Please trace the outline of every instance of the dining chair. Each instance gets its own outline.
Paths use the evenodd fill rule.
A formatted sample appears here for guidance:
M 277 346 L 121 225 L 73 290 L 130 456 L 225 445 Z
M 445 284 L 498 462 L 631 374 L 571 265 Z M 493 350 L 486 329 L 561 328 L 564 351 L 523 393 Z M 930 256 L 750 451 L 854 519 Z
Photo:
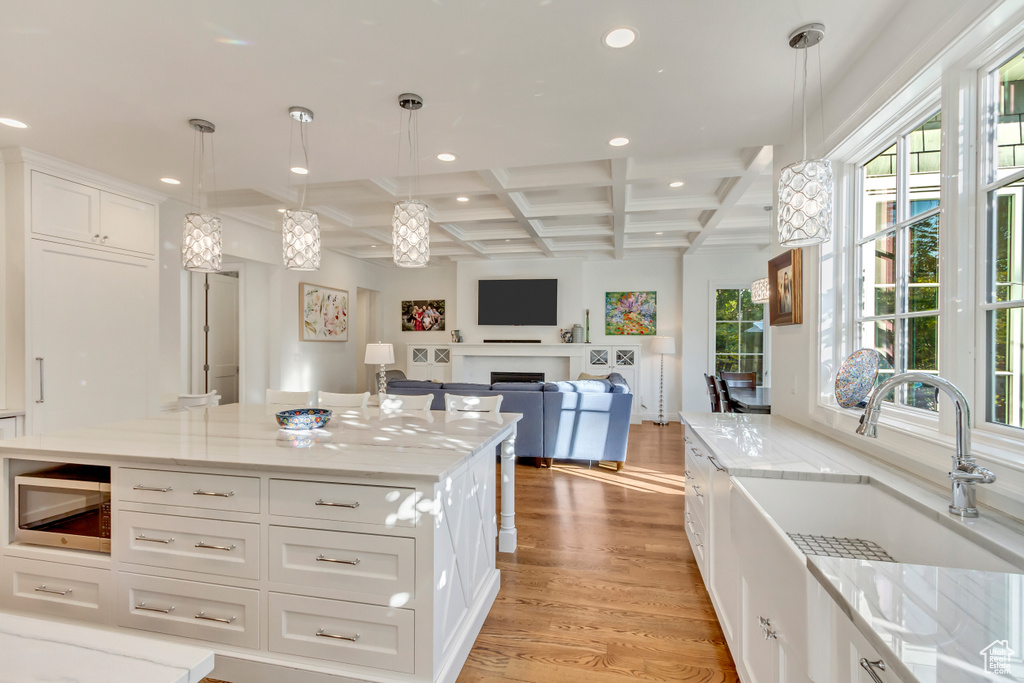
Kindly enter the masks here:
M 312 392 L 292 391 L 284 391 L 267 389 L 265 402 L 269 411 L 272 407 L 275 412 L 289 408 L 309 407 L 312 399 Z
M 714 378 L 705 373 L 704 376 L 706 381 L 711 408 L 711 412 L 717 413 L 722 411 L 721 398 Z
M 494 422 L 501 423 L 500 407 L 504 396 L 500 394 L 489 396 L 475 396 L 451 394 L 445 393 L 444 396 L 446 421 L 461 419 L 482 419 Z
M 351 394 L 345 393 L 335 393 L 320 391 L 318 393 L 318 405 L 322 408 L 363 408 L 367 407 L 370 396 L 369 392 Z
M 720 376 L 730 388 L 756 388 L 756 374 L 752 372 L 721 372 Z
M 211 407 L 219 405 L 220 395 L 214 390 L 204 394 L 187 394 L 179 395 L 177 404 L 178 410 L 184 410 L 194 408 L 200 408 Z
M 420 411 L 429 410 L 434 398 L 433 394 L 404 395 L 386 394 L 381 398 L 380 407 L 382 413 L 386 413 L 402 411 Z
M 719 392 L 721 407 L 721 412 L 729 413 L 734 412 L 729 391 L 729 386 L 725 380 L 720 377 L 714 379 Z

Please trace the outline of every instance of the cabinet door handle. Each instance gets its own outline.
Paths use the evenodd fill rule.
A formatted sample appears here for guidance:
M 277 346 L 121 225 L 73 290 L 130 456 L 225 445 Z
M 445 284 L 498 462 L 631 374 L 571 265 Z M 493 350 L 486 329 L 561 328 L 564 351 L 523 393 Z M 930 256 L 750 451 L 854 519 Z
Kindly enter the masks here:
M 200 489 L 193 492 L 193 495 L 207 496 L 218 497 L 224 497 L 226 498 L 234 496 L 234 491 L 222 492 L 210 492 Z
M 101 244 L 105 245 L 108 239 L 108 237 L 107 235 L 103 235 L 100 241 L 102 243 Z
M 349 636 L 327 633 L 321 628 L 316 632 L 316 636 L 348 641 L 352 642 L 356 642 L 360 638 L 360 634 L 356 634 Z
M 164 487 L 152 487 L 140 484 L 133 487 L 133 490 L 141 491 L 156 492 L 161 492 L 163 493 L 170 492 L 174 489 L 170 486 Z
M 36 357 L 35 359 L 39 364 L 39 398 L 35 401 L 38 405 L 44 403 L 44 357 Z
M 694 492 L 698 498 L 704 498 L 703 494 L 701 494 L 699 490 L 700 486 L 695 484 L 691 484 L 692 489 L 693 487 Z
M 134 609 L 139 610 L 157 612 L 165 614 L 168 614 L 176 608 L 173 605 L 169 607 L 162 608 L 147 606 L 145 602 L 141 602 L 135 605 L 134 604 Z
M 96 242 L 97 241 L 100 239 L 101 235 L 98 233 L 97 233 L 92 236 L 92 241 Z
M 700 457 L 704 457 L 704 455 L 700 450 L 695 447 L 691 447 L 690 450 L 695 456 Z
M 233 543 L 229 546 L 223 546 L 207 544 L 203 541 L 200 541 L 194 545 L 195 548 L 212 549 L 226 551 L 233 551 L 236 547 Z
M 860 666 L 868 673 L 874 683 L 884 683 L 875 671 L 876 668 L 881 671 L 885 671 L 886 668 L 883 660 L 870 661 L 866 658 L 860 658 Z
M 319 498 L 314 505 L 321 506 L 340 507 L 354 509 L 359 507 L 360 503 L 357 501 L 349 503 L 339 503 L 327 502 Z
M 151 538 L 141 534 L 135 537 L 135 541 L 141 541 L 157 543 L 166 544 L 172 543 L 175 539 L 173 537 L 164 539 L 158 538 Z
M 352 560 L 348 560 L 329 558 L 320 553 L 316 559 L 316 561 L 323 562 L 336 563 L 350 565 L 354 566 L 359 564 L 360 560 L 358 557 Z
M 684 469 L 684 474 L 687 479 L 693 479 L 692 475 L 688 469 Z
M 727 471 L 716 459 L 714 455 L 708 456 L 709 460 L 716 469 L 718 471 L 723 472 Z
M 764 640 L 777 639 L 777 632 L 772 627 L 770 619 L 759 616 L 758 618 L 760 627 L 764 636 Z
M 64 596 L 72 592 L 72 588 L 68 588 L 63 591 L 49 588 L 44 584 L 33 589 L 37 592 L 41 592 L 59 595 Z
M 208 616 L 202 611 L 194 616 L 195 619 L 199 619 L 203 620 L 212 621 L 220 623 L 229 624 L 233 623 L 236 619 L 236 617 L 232 616 L 228 618 L 216 617 Z

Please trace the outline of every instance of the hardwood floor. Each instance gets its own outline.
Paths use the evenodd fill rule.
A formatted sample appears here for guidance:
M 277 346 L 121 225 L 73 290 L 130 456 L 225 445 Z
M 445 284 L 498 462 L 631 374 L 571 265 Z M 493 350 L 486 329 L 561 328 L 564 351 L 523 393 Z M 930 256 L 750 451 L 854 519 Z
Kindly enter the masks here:
M 649 422 L 631 427 L 626 468 L 618 473 L 611 468 L 555 462 L 552 468 L 537 469 L 528 461 L 516 469 L 516 522 L 520 547 L 514 555 L 497 554 L 502 587 L 460 676 L 459 683 L 495 683 L 502 680 L 524 683 L 612 683 L 634 680 L 713 683 L 738 682 L 734 666 L 684 532 L 682 430 L 677 422 L 661 428 Z

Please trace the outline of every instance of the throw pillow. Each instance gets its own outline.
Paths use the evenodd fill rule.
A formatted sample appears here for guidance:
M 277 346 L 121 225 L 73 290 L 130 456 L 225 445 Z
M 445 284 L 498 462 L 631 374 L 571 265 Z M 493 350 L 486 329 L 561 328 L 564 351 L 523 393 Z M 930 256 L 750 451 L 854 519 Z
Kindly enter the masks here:
M 577 380 L 602 380 L 610 378 L 608 374 L 604 375 L 595 375 L 584 372 L 581 372 Z

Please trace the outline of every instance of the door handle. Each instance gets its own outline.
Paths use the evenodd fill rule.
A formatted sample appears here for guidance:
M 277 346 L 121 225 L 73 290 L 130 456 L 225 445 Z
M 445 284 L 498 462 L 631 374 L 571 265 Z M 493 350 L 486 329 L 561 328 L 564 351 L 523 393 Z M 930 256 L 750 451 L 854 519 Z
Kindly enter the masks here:
M 876 668 L 881 671 L 885 671 L 886 668 L 883 660 L 870 661 L 866 658 L 860 658 L 860 666 L 868 673 L 874 683 L 884 683 L 875 671 Z
M 36 401 L 37 404 L 41 404 L 44 403 L 44 380 L 43 376 L 44 364 L 44 357 L 36 357 L 35 359 L 39 364 L 39 397 Z

